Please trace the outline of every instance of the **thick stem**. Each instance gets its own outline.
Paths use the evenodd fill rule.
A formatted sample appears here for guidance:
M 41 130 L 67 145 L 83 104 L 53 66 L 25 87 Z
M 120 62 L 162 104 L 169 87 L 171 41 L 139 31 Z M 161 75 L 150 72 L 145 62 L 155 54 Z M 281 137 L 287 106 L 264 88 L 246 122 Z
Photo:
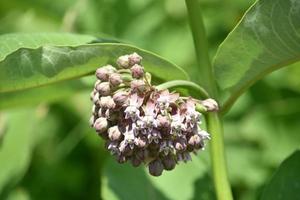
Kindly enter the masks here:
M 186 3 L 190 25 L 192 32 L 194 43 L 196 54 L 198 65 L 198 69 L 200 78 L 199 81 L 201 85 L 202 86 L 208 91 L 211 97 L 216 97 L 216 85 L 215 81 L 213 77 L 213 73 L 211 63 L 209 58 L 208 49 L 208 44 L 205 31 L 202 15 L 200 2 L 197 0 L 186 0 Z
M 223 133 L 222 121 L 218 115 L 218 113 L 213 112 L 207 114 L 207 126 L 208 130 L 211 135 L 210 152 L 212 164 L 212 169 L 213 173 L 214 183 L 217 199 L 222 200 L 231 200 L 233 199 L 229 182 L 228 181 L 226 162 L 224 150 Z
M 186 4 L 191 28 L 192 31 L 199 69 L 199 76 L 201 85 L 206 89 L 211 97 L 217 98 L 217 88 L 215 79 L 214 79 L 212 67 L 209 57 L 208 52 L 208 44 L 206 36 L 205 31 L 202 15 L 201 6 L 199 0 L 186 0 Z M 233 200 L 230 185 L 227 174 L 227 168 L 224 151 L 223 131 L 221 119 L 217 113 L 213 112 L 214 113 L 208 113 L 206 118 L 207 122 L 208 131 L 212 136 L 210 152 L 211 151 L 212 170 L 213 174 L 216 193 L 218 200 Z

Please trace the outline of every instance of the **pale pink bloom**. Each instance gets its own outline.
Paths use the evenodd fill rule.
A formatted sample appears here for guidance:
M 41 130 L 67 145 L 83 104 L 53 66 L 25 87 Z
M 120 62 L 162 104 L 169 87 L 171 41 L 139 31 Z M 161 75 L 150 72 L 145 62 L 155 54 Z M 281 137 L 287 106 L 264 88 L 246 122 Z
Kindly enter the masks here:
M 159 96 L 157 100 L 157 104 L 159 108 L 163 111 L 164 111 L 168 108 L 171 103 L 175 103 L 175 101 L 179 98 L 179 94 L 175 93 L 169 93 L 169 91 L 168 90 L 164 90 L 160 92 L 159 91 Z
M 139 97 L 137 93 L 133 93 L 129 98 L 129 104 L 126 108 L 124 112 L 125 112 L 125 119 L 129 119 L 130 118 L 134 121 L 135 121 L 140 118 L 140 111 L 139 109 L 143 102 L 143 98 Z

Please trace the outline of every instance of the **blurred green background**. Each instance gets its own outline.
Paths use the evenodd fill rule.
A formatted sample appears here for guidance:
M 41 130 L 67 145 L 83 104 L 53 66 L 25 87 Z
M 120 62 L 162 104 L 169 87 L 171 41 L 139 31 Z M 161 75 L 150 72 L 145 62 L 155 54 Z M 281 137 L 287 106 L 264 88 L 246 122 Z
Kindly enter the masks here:
M 193 157 L 193 162 L 182 164 L 171 172 L 166 172 L 159 178 L 150 177 L 143 167 L 136 169 L 128 165 L 117 165 L 105 152 L 102 142 L 88 125 L 89 113 L 92 106 L 88 99 L 94 78 L 88 77 L 80 80 L 65 82 L 53 85 L 46 93 L 42 88 L 24 92 L 24 96 L 30 94 L 30 98 L 19 101 L 4 95 L 0 97 L 0 199 L 47 199 L 103 199 L 107 200 L 172 199 L 184 200 L 195 199 L 215 199 L 211 177 L 209 153 L 205 151 Z M 198 82 L 198 77 L 194 70 L 196 66 L 192 39 L 187 20 L 185 5 L 183 0 L 125 0 L 121 1 L 115 0 L 2 0 L 0 4 L 0 34 L 15 32 L 70 32 L 90 34 L 100 37 L 117 39 L 154 52 L 183 67 L 190 75 L 194 81 Z M 230 180 L 235 198 L 243 200 L 257 199 L 266 183 L 271 177 L 278 165 L 299 146 L 300 136 L 299 116 L 300 112 L 300 89 L 299 68 L 291 66 L 272 74 L 260 81 L 241 97 L 225 119 L 225 138 Z M 241 18 L 244 12 L 255 1 L 251 0 L 203 0 L 204 18 L 211 50 L 210 54 L 212 58 L 218 46 Z

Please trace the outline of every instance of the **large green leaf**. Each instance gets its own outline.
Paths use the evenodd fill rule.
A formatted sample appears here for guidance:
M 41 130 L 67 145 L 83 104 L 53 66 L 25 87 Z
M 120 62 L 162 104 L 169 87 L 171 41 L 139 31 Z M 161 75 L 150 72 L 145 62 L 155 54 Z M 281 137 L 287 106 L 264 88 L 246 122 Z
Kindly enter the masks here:
M 20 110 L 2 114 L 0 119 L 5 120 L 6 123 L 4 135 L 3 142 L 0 147 L 0 196 L 4 188 L 14 184 L 21 179 L 25 172 L 30 162 L 31 154 L 34 147 L 38 142 L 41 137 L 40 128 L 37 128 L 42 118 L 46 116 L 43 110 L 44 109 L 36 110 L 40 112 L 34 112 L 34 110 L 26 109 L 28 110 Z
M 104 167 L 102 177 L 102 182 L 101 186 L 102 196 L 103 199 L 118 200 L 144 199 L 145 200 L 169 200 L 196 199 L 211 200 L 215 199 L 211 179 L 206 173 L 207 166 L 203 160 L 198 160 L 200 159 L 193 155 L 193 162 L 181 163 L 172 171 L 166 171 L 159 177 L 153 177 L 148 174 L 146 167 L 140 166 L 142 167 L 135 168 L 128 164 L 119 164 L 110 158 Z
M 136 52 L 140 54 L 144 58 L 143 65 L 145 66 L 146 70 L 153 74 L 155 81 L 178 79 L 187 79 L 186 73 L 175 65 L 154 54 L 129 45 L 108 43 L 98 43 L 96 44 L 85 44 L 74 46 L 67 45 L 65 46 L 57 46 L 41 45 L 37 48 L 21 48 L 6 56 L 4 60 L 0 62 L 0 77 L 1 83 L 0 88 L 0 92 L 4 92 L 18 90 L 35 87 L 64 80 L 80 77 L 94 72 L 98 67 L 109 63 L 114 64 L 116 59 L 121 55 Z M 47 44 L 47 40 L 43 42 Z M 32 39 L 34 42 L 34 37 Z
M 258 80 L 267 74 L 279 68 L 300 60 L 300 1 L 296 0 L 259 0 L 248 10 L 243 18 L 240 22 L 220 46 L 216 55 L 214 62 L 214 70 L 217 81 L 221 89 L 230 91 L 230 96 L 225 104 L 225 109 L 228 109 L 241 94 L 249 87 Z
M 270 182 L 266 187 L 264 191 L 261 199 L 264 200 L 285 200 L 289 199 L 298 200 L 300 199 L 300 170 L 299 172 L 300 166 L 300 151 L 298 150 L 289 157 L 282 163 L 277 171 L 272 178 Z
M 21 107 L 37 104 L 43 102 L 51 102 L 59 100 L 75 94 L 80 91 L 86 90 L 91 88 L 89 87 L 78 80 L 73 80 L 71 81 L 66 81 L 41 87 L 28 89 L 20 91 L 8 92 L 0 93 L 0 110 L 6 109 L 10 108 Z
M 0 35 L 0 62 L 8 55 L 12 53 L 21 48 L 38 48 L 42 46 L 49 45 L 62 46 L 66 45 L 67 46 L 74 46 L 89 43 L 97 39 L 95 37 L 87 35 L 72 34 L 68 33 L 21 33 L 23 34 L 17 33 L 8 34 Z

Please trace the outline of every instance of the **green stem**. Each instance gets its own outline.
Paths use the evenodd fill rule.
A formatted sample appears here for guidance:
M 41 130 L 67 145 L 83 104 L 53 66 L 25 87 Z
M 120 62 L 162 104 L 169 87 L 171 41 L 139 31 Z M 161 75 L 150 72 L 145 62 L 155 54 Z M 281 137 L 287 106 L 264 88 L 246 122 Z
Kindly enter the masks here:
M 212 66 L 209 58 L 208 51 L 208 44 L 205 32 L 205 29 L 202 16 L 201 6 L 199 0 L 186 0 L 186 4 L 191 28 L 193 36 L 196 53 L 199 69 L 200 82 L 209 93 L 211 97 L 217 98 L 217 89 L 216 82 L 213 75 Z M 206 114 L 208 132 L 212 135 L 211 143 L 211 147 L 210 149 L 213 175 L 216 194 L 218 200 L 231 200 L 233 199 L 231 191 L 230 184 L 228 180 L 227 171 L 227 167 L 226 163 L 224 150 L 223 129 L 221 119 L 216 112 Z
M 228 181 L 226 162 L 224 150 L 223 131 L 222 122 L 218 114 L 218 113 L 213 112 L 207 114 L 207 126 L 208 130 L 211 135 L 210 152 L 212 164 L 212 169 L 213 173 L 214 183 L 217 199 L 222 200 L 231 200 L 233 199 L 229 182 Z
M 209 97 L 208 93 L 200 86 L 199 85 L 195 83 L 190 81 L 180 80 L 172 80 L 174 81 L 169 81 L 161 84 L 155 87 L 160 90 L 171 88 L 178 87 L 187 87 L 195 89 L 203 99 L 205 99 Z
M 216 86 L 215 81 L 213 77 L 213 73 L 211 63 L 209 58 L 208 49 L 208 44 L 205 31 L 204 24 L 203 22 L 200 2 L 196 0 L 186 0 L 186 3 L 190 25 L 192 32 L 197 59 L 199 70 L 198 68 L 200 79 L 199 81 L 202 86 L 209 92 L 210 96 L 215 97 L 216 95 Z

